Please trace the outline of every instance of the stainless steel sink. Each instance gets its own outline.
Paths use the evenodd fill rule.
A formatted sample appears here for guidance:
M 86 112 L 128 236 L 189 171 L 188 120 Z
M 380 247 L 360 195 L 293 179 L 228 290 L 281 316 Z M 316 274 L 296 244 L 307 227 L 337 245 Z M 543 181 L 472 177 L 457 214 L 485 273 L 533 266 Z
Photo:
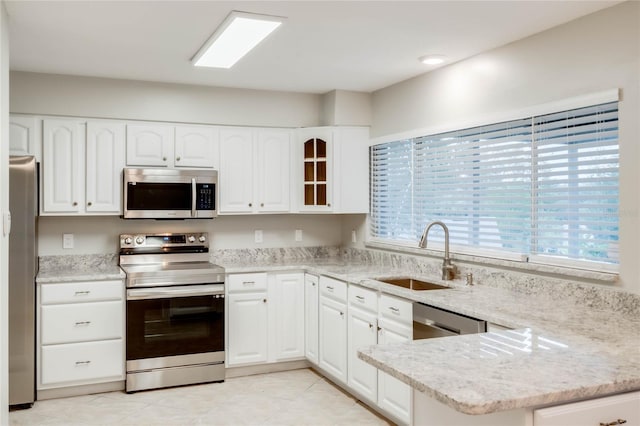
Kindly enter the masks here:
M 384 278 L 376 278 L 376 280 L 389 284 L 417 291 L 430 290 L 449 289 L 450 287 L 440 285 L 415 279 L 408 277 L 400 277 L 388 278 L 382 277 Z

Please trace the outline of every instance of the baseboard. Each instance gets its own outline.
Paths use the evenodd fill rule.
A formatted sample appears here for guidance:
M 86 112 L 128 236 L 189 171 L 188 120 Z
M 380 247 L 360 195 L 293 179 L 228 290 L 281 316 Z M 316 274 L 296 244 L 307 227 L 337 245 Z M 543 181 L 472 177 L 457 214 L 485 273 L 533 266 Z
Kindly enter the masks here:
M 39 390 L 36 391 L 36 400 L 43 400 L 68 397 L 98 393 L 117 391 L 123 391 L 125 388 L 125 381 L 118 381 L 114 382 L 76 386 Z
M 306 360 L 300 360 L 296 361 L 291 361 L 256 365 L 250 366 L 227 367 L 225 373 L 226 378 L 230 378 L 261 374 L 271 373 L 306 368 L 308 368 L 312 365 Z

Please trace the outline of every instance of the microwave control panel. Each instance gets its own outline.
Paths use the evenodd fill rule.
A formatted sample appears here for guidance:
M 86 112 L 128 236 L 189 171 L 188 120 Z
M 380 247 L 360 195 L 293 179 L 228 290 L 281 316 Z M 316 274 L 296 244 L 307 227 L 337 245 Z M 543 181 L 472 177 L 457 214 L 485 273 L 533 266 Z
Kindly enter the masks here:
M 215 184 L 205 183 L 200 184 L 196 184 L 196 210 L 215 210 Z

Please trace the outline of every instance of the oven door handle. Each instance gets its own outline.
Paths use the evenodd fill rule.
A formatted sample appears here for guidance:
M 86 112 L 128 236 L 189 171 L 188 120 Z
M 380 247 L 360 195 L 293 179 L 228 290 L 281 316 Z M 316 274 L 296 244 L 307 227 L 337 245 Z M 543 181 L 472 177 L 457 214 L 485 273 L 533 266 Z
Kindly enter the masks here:
M 127 300 L 138 300 L 153 299 L 176 298 L 202 296 L 224 296 L 224 284 L 216 284 L 212 285 L 205 285 L 183 286 L 143 289 L 127 289 Z
M 191 178 L 192 192 L 192 200 L 191 213 L 191 217 L 194 218 L 196 217 L 196 209 L 197 189 L 196 180 L 195 178 Z

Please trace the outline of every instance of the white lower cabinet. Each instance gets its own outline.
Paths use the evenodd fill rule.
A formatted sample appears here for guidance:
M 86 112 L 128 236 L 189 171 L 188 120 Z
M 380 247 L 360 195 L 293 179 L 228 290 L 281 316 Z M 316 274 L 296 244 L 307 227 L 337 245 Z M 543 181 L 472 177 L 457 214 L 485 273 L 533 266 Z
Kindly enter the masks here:
M 377 403 L 377 389 L 378 373 L 376 368 L 358 358 L 357 353 L 359 348 L 377 344 L 377 295 L 375 291 L 366 289 L 349 284 L 348 295 L 349 300 L 348 315 L 348 386 L 362 398 L 372 403 Z
M 384 294 L 380 294 L 379 303 L 378 332 L 378 344 L 401 343 L 411 341 L 413 337 L 412 318 L 413 302 Z M 399 422 L 405 424 L 410 424 L 412 416 L 412 396 L 413 390 L 411 386 L 397 379 L 382 371 L 378 371 L 378 406 Z
M 534 410 L 533 414 L 534 426 L 583 426 L 616 425 L 621 424 L 630 425 L 640 425 L 640 392 L 632 392 L 612 396 Z
M 227 366 L 232 367 L 293 360 L 304 358 L 304 273 L 272 273 L 229 274 L 227 280 Z
M 305 274 L 305 355 L 308 361 L 316 365 L 319 363 L 319 355 L 318 351 L 319 347 L 319 282 L 317 275 Z
M 336 381 L 347 384 L 347 283 L 327 277 L 321 276 L 319 281 L 320 287 L 319 310 L 319 367 Z
M 124 318 L 125 314 L 124 285 L 122 280 L 105 281 L 38 284 L 38 307 L 37 367 L 37 390 L 45 390 L 57 388 L 119 381 L 124 379 Z

